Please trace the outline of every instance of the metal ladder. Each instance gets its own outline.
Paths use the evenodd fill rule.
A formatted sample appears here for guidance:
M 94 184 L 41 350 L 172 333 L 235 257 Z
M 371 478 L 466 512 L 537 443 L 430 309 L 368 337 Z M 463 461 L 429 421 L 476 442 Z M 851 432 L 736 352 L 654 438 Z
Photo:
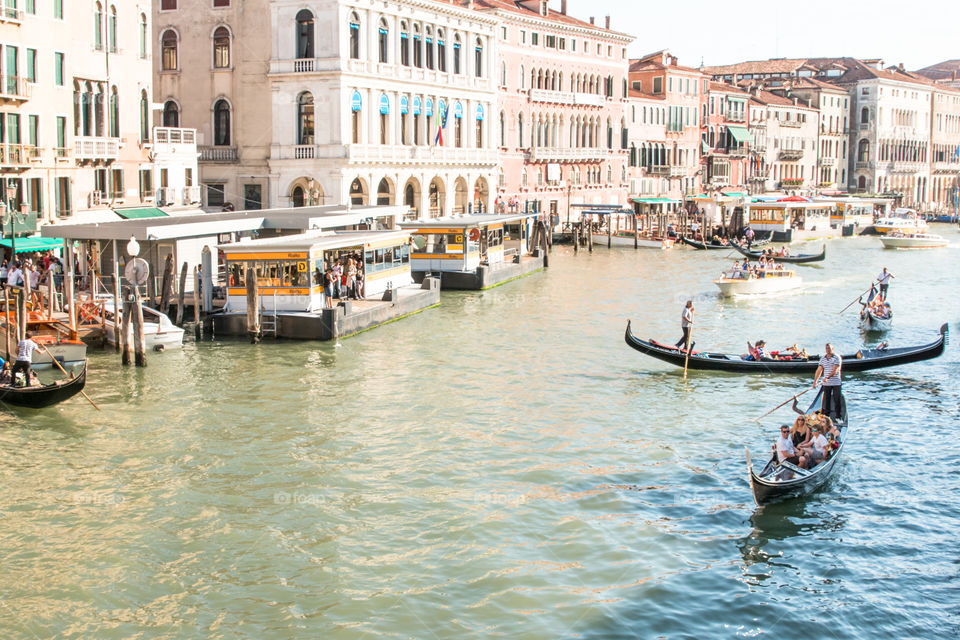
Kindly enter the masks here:
M 271 334 L 273 337 L 277 337 L 277 307 L 276 294 L 274 291 L 273 298 L 273 306 L 272 315 L 268 315 L 264 313 L 264 306 L 261 302 L 261 335 Z

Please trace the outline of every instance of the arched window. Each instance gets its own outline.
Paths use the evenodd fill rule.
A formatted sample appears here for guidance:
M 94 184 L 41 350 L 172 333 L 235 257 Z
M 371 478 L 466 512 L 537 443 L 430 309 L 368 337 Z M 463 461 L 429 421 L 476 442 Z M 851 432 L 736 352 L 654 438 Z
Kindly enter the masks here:
M 292 206 L 296 208 L 299 207 L 303 207 L 305 203 L 305 193 L 302 187 L 298 186 L 294 188 L 291 196 Z
M 437 66 L 439 71 L 443 72 L 447 72 L 446 55 L 445 38 L 443 29 L 437 29 Z
M 523 129 L 524 123 L 523 115 L 522 113 L 518 115 L 518 147 L 523 148 L 524 133 Z
M 118 88 L 115 85 L 112 89 L 110 96 L 110 136 L 116 138 L 120 138 L 120 116 Z
M 482 77 L 483 73 L 483 44 L 481 38 L 476 38 L 475 55 L 475 77 Z
M 147 19 L 145 14 L 141 14 L 139 20 L 139 58 L 146 58 L 147 52 Z
M 422 68 L 423 64 L 422 51 L 422 37 L 420 27 L 419 25 L 414 25 L 413 32 L 413 63 L 415 67 Z
M 507 67 L 505 62 L 501 63 L 500 85 L 505 88 L 507 84 Z
M 97 2 L 95 6 L 94 16 L 94 48 L 97 50 L 103 50 L 103 37 L 102 33 L 103 15 L 103 11 L 101 3 Z
M 351 13 L 349 20 L 349 57 L 352 59 L 360 59 L 360 20 L 356 13 Z
M 174 71 L 178 69 L 178 37 L 176 32 L 171 29 L 167 29 L 163 34 L 161 38 L 161 54 L 162 70 L 167 71 Z
M 379 62 L 384 63 L 388 62 L 388 44 L 389 26 L 385 19 L 381 19 L 378 28 L 378 56 Z
M 458 75 L 462 73 L 461 56 L 461 39 L 459 34 L 454 35 L 453 54 L 453 73 Z
M 400 38 L 400 52 L 401 64 L 405 66 L 410 66 L 410 37 L 408 25 L 406 21 L 402 21 L 400 27 L 401 31 Z
M 499 146 L 502 147 L 506 147 L 506 129 L 505 114 L 501 110 L 499 118 L 500 134 L 499 141 L 500 139 Z
M 231 108 L 228 102 L 224 99 L 220 99 L 215 103 L 213 111 L 213 124 L 214 138 L 213 143 L 217 146 L 230 146 L 231 142 Z
M 164 105 L 162 116 L 162 122 L 164 127 L 171 127 L 175 128 L 180 126 L 180 111 L 178 105 L 172 100 L 168 100 Z
M 78 134 L 84 136 L 93 136 L 93 102 L 92 89 L 90 83 L 85 83 L 79 87 L 80 95 L 80 116 L 78 124 L 79 128 Z
M 526 79 L 524 65 L 520 65 L 520 89 L 522 90 L 526 88 Z
M 215 30 L 213 37 L 213 65 L 215 69 L 228 69 L 231 65 L 231 38 L 229 28 L 222 26 Z
M 314 58 L 314 39 L 315 23 L 313 14 L 308 9 L 303 9 L 297 13 L 296 20 L 297 24 L 296 29 L 296 54 L 299 59 Z
M 434 58 L 434 53 L 433 32 L 431 27 L 427 26 L 425 30 L 425 49 L 426 67 L 429 69 L 435 69 Z
M 140 139 L 141 143 L 145 143 L 149 141 L 149 115 L 150 117 L 149 104 L 147 94 L 145 90 L 141 91 L 140 108 Z
M 117 46 L 117 12 L 116 7 L 111 7 L 108 22 L 108 45 L 110 53 L 115 53 L 118 51 Z
M 869 121 L 869 110 L 867 107 L 863 107 L 861 111 L 861 115 L 860 122 L 863 123 L 868 123 Z
M 315 140 L 314 99 L 311 93 L 305 92 L 298 96 L 297 102 L 298 108 L 298 145 L 313 145 Z
M 858 151 L 857 162 L 869 162 L 869 142 L 866 138 L 859 140 Z

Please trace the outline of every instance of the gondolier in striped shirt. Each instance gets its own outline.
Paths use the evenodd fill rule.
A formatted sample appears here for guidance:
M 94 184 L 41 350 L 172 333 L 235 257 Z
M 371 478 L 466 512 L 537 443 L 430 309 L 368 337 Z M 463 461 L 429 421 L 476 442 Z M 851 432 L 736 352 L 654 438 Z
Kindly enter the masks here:
M 840 356 L 834 352 L 831 343 L 826 343 L 825 348 L 825 355 L 820 358 L 819 363 L 812 386 L 816 387 L 822 376 L 822 398 L 821 405 L 822 413 L 829 416 L 835 420 L 841 419 L 841 371 L 842 361 Z

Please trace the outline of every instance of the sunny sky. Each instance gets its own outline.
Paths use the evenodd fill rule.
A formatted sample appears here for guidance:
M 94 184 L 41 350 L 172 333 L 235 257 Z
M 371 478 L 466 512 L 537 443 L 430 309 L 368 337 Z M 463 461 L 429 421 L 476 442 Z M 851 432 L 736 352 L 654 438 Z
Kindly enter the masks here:
M 801 3 L 789 3 L 766 0 L 742 0 L 737 3 L 700 0 L 674 0 L 670 2 L 645 2 L 637 0 L 568 0 L 568 13 L 585 21 L 592 15 L 601 26 L 605 15 L 611 15 L 611 28 L 637 37 L 628 54 L 633 57 L 666 48 L 679 57 L 680 64 L 689 66 L 714 65 L 777 57 L 819 57 L 842 56 L 883 59 L 886 65 L 902 63 L 911 71 L 949 59 L 960 58 L 960 3 L 955 0 L 877 0 L 867 3 L 844 0 L 811 0 Z M 559 9 L 559 0 L 550 0 L 550 7 Z

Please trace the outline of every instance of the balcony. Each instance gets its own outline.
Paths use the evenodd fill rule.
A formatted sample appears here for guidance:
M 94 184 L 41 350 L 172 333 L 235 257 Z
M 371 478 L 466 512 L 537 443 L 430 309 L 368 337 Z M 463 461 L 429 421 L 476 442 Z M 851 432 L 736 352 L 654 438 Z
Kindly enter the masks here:
M 576 104 L 576 94 L 568 92 L 564 92 L 539 89 L 531 89 L 529 92 L 529 100 L 532 102 L 539 102 L 561 104 L 572 105 Z
M 21 103 L 27 101 L 30 97 L 32 90 L 32 85 L 23 78 L 16 76 L 0 76 L 0 101 L 7 102 Z
M 389 163 L 420 166 L 427 165 L 448 165 L 452 164 L 496 166 L 498 157 L 497 148 L 486 149 L 426 146 L 366 144 L 352 144 L 346 145 L 325 145 L 316 147 L 318 158 L 344 158 L 353 163 Z M 289 151 L 290 147 L 281 147 L 281 157 L 291 158 Z
M 734 157 L 745 157 L 748 152 L 746 146 L 730 147 L 728 151 L 729 156 Z
M 605 103 L 605 99 L 602 95 L 583 93 L 574 93 L 574 105 L 602 107 Z
M 870 129 L 870 123 L 868 122 L 862 122 L 860 123 L 859 124 L 859 131 L 866 131 Z
M 185 187 L 183 193 L 183 200 L 184 204 L 196 204 L 201 202 L 201 187 L 198 185 L 194 186 Z
M 818 160 L 818 165 L 822 167 L 832 167 L 836 166 L 837 160 L 836 158 L 827 157 L 823 157 Z
M 199 162 L 224 163 L 235 163 L 239 161 L 238 149 L 236 147 L 222 146 L 199 146 Z
M 27 146 L 20 144 L 0 144 L 0 171 L 22 171 L 29 168 L 29 155 Z
M 154 152 L 158 154 L 169 153 L 177 153 L 196 154 L 196 129 L 161 127 L 156 127 L 153 131 Z
M 868 170 L 874 168 L 874 163 L 869 161 L 857 161 L 855 164 L 855 169 L 860 170 Z
M 893 173 L 910 174 L 922 172 L 926 172 L 927 164 L 921 162 L 895 161 L 889 163 L 886 168 L 888 172 Z
M 111 161 L 119 158 L 119 150 L 120 138 L 115 138 L 97 137 L 79 136 L 74 139 L 74 145 L 73 150 L 75 159 L 80 162 L 87 161 Z
M 946 173 L 955 174 L 960 172 L 960 162 L 936 161 L 933 164 L 933 172 L 941 174 Z
M 799 128 L 803 125 L 800 121 L 794 120 L 782 120 L 778 123 L 783 127 L 795 128 Z
M 667 174 L 671 177 L 683 177 L 688 175 L 690 171 L 690 168 L 683 166 L 670 166 Z
M 157 189 L 156 196 L 156 202 L 157 206 L 171 206 L 177 204 L 176 200 L 177 190 L 175 187 L 161 187 Z
M 20 24 L 23 20 L 24 14 L 23 10 L 19 10 L 15 7 L 4 6 L 0 8 L 0 22 L 4 22 L 16 24 Z
M 607 156 L 607 150 L 603 148 L 561 148 L 535 147 L 530 149 L 529 154 L 529 161 L 534 162 L 584 162 L 597 161 Z
M 781 186 L 784 188 L 799 188 L 803 186 L 805 180 L 800 178 L 788 178 L 781 180 Z
M 727 122 L 738 122 L 742 123 L 747 121 L 744 113 L 733 113 L 727 112 L 726 116 L 725 118 Z
M 649 175 L 668 175 L 670 171 L 670 167 L 666 165 L 655 165 L 646 167 L 646 173 Z
M 780 160 L 790 161 L 794 161 L 802 159 L 804 152 L 803 150 L 791 149 L 780 149 L 778 155 Z

